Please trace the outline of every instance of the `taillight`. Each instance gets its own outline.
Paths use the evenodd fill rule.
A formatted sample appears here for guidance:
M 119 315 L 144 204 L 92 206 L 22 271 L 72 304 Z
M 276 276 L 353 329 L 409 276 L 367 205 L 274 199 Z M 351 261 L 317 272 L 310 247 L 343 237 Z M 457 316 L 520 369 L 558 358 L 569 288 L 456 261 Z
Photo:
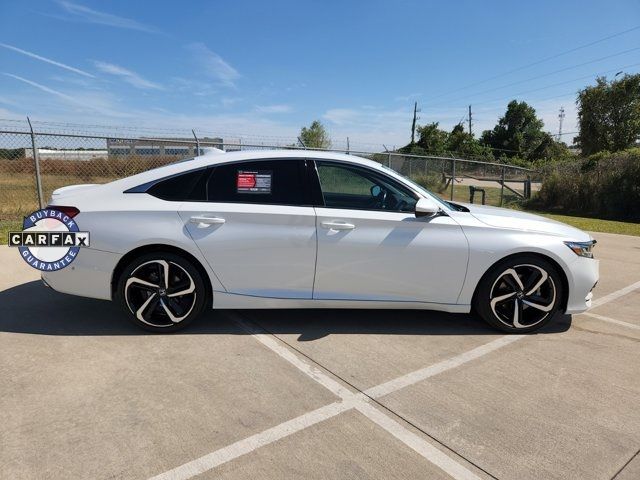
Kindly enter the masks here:
M 51 209 L 59 211 L 71 218 L 73 218 L 78 215 L 81 211 L 77 208 L 72 206 L 64 206 L 55 205 L 51 206 L 47 206 L 48 209 Z

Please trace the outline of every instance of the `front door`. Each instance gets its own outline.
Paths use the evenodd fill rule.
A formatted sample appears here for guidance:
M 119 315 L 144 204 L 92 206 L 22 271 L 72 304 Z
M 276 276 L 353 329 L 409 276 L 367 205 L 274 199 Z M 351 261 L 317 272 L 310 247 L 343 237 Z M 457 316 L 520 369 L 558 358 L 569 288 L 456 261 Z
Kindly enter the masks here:
M 207 202 L 188 202 L 181 205 L 180 213 L 186 229 L 227 291 L 236 294 L 278 298 L 311 298 L 315 266 L 316 244 L 315 212 L 312 206 L 305 206 L 304 177 L 304 161 L 294 159 L 237 162 L 215 166 L 207 182 Z
M 318 233 L 318 251 L 314 291 L 314 299 L 409 301 L 440 303 L 456 303 L 466 272 L 468 253 L 468 244 L 460 226 L 448 216 L 439 216 L 432 218 L 416 218 L 414 212 L 417 196 L 398 181 L 374 169 L 343 163 L 317 160 L 316 164 L 324 205 L 316 208 Z

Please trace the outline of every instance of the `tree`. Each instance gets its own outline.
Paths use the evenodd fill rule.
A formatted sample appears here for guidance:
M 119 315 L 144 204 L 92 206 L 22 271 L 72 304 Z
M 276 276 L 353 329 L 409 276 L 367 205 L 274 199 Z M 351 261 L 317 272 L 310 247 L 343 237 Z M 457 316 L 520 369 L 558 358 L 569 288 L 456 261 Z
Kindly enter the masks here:
M 443 155 L 447 150 L 448 133 L 440 129 L 438 121 L 419 127 L 417 129 L 419 139 L 415 144 L 429 154 L 434 155 Z
M 447 150 L 456 156 L 467 158 L 484 159 L 482 160 L 490 161 L 494 159 L 490 148 L 482 144 L 469 133 L 465 131 L 462 124 L 457 124 L 448 136 L 447 143 Z
M 595 86 L 589 86 L 578 92 L 577 104 L 578 108 L 579 134 L 575 139 L 585 156 L 605 150 L 613 152 L 625 149 L 633 145 L 640 136 L 640 74 L 627 75 L 616 81 L 607 82 L 605 77 L 598 77 Z
M 482 135 L 482 143 L 494 149 L 499 153 L 509 157 L 517 156 L 530 161 L 548 157 L 548 148 L 552 146 L 555 141 L 550 135 L 542 130 L 544 124 L 536 115 L 535 109 L 526 103 L 513 100 L 508 105 L 505 115 L 499 119 L 498 124 L 491 130 L 484 131 Z
M 419 138 L 417 142 L 409 144 L 399 150 L 401 153 L 421 155 L 442 155 L 466 158 L 480 159 L 490 161 L 494 159 L 490 148 L 482 144 L 470 134 L 464 131 L 464 127 L 460 124 L 456 125 L 450 133 L 439 128 L 439 124 L 436 122 L 417 127 Z
M 320 121 L 314 120 L 309 128 L 305 127 L 301 128 L 300 137 L 305 146 L 311 148 L 318 148 L 327 149 L 331 147 L 331 142 L 327 133 L 324 127 Z

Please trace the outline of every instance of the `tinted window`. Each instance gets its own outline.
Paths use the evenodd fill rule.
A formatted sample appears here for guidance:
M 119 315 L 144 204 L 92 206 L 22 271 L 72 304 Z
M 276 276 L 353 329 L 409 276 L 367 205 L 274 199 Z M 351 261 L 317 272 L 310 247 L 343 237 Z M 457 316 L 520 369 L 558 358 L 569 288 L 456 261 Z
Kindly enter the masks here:
M 417 199 L 416 195 L 396 181 L 384 175 L 367 168 L 320 161 L 316 161 L 317 170 L 325 206 L 335 208 L 396 211 L 401 212 L 413 212 Z
M 200 169 L 171 177 L 157 183 L 147 190 L 148 193 L 162 199 L 172 201 L 205 201 L 206 197 L 205 190 L 206 181 L 208 170 L 204 169 Z
M 303 162 L 299 160 L 265 160 L 225 164 L 215 167 L 208 183 L 208 199 L 212 202 L 225 202 L 267 204 L 302 205 L 306 203 L 304 199 Z

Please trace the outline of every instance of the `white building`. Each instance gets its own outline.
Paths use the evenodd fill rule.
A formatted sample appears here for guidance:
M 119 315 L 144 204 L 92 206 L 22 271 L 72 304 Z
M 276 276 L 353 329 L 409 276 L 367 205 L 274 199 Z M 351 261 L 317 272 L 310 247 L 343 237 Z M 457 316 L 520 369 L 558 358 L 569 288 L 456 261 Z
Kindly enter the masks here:
M 107 158 L 108 152 L 107 150 L 86 150 L 64 149 L 59 150 L 53 149 L 37 148 L 37 152 L 40 160 L 90 160 L 100 158 Z M 25 157 L 29 158 L 33 158 L 33 148 L 25 148 Z

